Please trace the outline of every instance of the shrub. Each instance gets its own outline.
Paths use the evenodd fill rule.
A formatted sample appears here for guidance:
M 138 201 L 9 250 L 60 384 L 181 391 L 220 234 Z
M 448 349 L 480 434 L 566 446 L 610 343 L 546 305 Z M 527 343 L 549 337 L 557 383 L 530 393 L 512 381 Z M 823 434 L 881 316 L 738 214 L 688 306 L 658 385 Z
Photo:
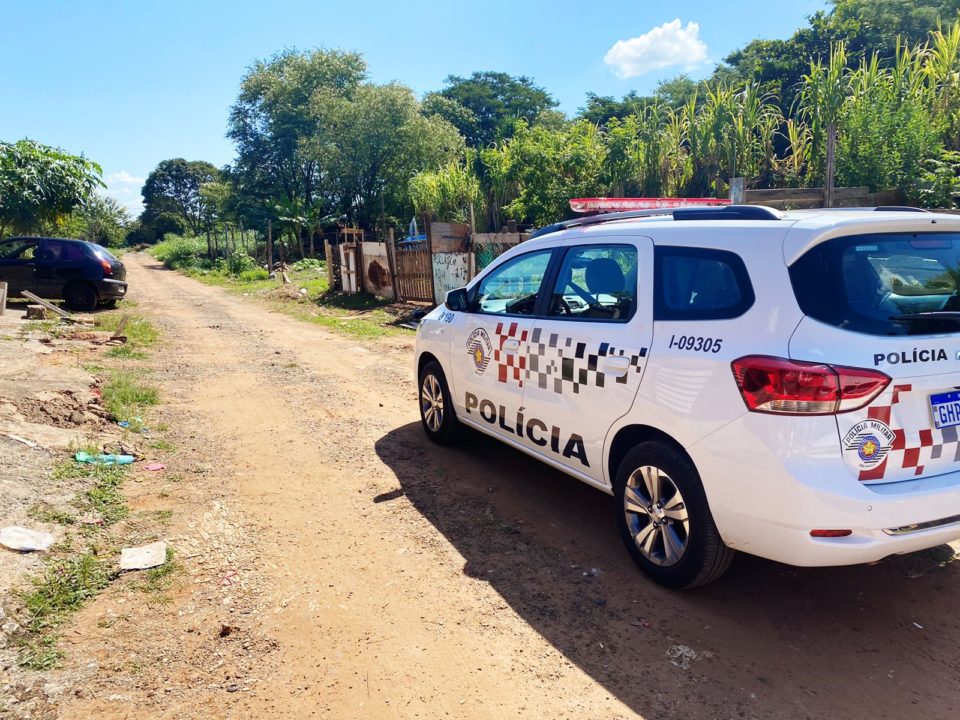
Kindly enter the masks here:
M 250 269 L 242 271 L 238 276 L 239 280 L 246 282 L 254 282 L 269 279 L 269 274 L 265 269 L 259 268 Z
M 312 258 L 306 258 L 298 261 L 292 265 L 292 269 L 296 271 L 303 271 L 313 269 L 320 269 L 326 266 L 324 262 L 318 259 Z
M 193 267 L 199 265 L 207 250 L 206 243 L 202 238 L 181 236 L 168 233 L 161 242 L 157 243 L 151 251 L 153 255 L 171 269 L 179 269 Z

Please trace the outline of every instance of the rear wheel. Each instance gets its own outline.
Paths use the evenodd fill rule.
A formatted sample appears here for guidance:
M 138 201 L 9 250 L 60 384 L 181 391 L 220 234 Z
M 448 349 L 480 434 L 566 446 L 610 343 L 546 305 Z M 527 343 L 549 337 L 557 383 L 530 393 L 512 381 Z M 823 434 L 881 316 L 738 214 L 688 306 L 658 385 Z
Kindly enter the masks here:
M 79 311 L 91 311 L 96 309 L 98 300 L 97 294 L 91 286 L 81 283 L 74 282 L 66 286 L 63 292 L 65 303 L 70 310 Z
M 644 572 L 660 584 L 673 588 L 689 588 L 706 584 L 720 577 L 729 566 L 735 552 L 723 544 L 710 513 L 705 494 L 695 467 L 685 455 L 667 443 L 652 441 L 634 447 L 620 464 L 615 483 L 616 508 L 618 529 L 630 554 Z
M 433 441 L 439 444 L 449 444 L 454 441 L 459 426 L 459 422 L 453 410 L 453 405 L 443 370 L 438 362 L 432 361 L 423 366 L 419 378 L 419 404 L 422 423 L 427 436 Z

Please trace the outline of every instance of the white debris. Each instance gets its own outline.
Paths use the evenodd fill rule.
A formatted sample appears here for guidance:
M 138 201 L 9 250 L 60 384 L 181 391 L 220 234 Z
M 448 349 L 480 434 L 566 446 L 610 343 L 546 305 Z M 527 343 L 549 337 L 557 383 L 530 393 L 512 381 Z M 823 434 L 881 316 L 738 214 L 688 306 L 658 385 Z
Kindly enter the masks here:
M 699 656 L 697 652 L 688 646 L 682 645 L 672 645 L 665 653 L 668 658 L 670 658 L 672 664 L 683 669 L 689 669 L 691 661 L 697 660 Z
M 54 538 L 51 534 L 44 532 L 13 526 L 0 529 L 0 545 L 19 552 L 47 551 L 54 542 Z
M 162 541 L 143 546 L 130 548 L 123 548 L 121 551 L 120 570 L 134 570 L 147 569 L 160 566 L 166 562 L 167 550 L 167 544 Z

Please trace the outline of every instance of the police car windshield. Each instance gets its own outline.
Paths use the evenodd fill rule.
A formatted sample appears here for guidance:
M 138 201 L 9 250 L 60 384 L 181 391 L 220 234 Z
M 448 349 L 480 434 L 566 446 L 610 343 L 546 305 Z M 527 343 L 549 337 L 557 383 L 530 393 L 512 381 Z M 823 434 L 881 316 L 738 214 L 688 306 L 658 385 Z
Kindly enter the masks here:
M 913 233 L 903 234 L 864 235 L 830 240 L 812 249 L 790 268 L 791 279 L 797 299 L 804 313 L 822 322 L 853 331 L 883 336 L 898 335 L 935 334 L 960 330 L 960 235 L 953 233 Z

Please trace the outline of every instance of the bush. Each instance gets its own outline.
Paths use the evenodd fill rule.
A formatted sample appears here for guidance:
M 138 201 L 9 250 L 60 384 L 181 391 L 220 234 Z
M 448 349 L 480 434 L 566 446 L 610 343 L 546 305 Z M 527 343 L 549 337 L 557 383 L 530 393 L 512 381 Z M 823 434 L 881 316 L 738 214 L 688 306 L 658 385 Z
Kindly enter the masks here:
M 269 279 L 269 274 L 265 269 L 259 268 L 253 268 L 255 269 L 246 270 L 238 274 L 239 281 L 247 282 L 252 282 L 265 280 Z
M 172 269 L 180 269 L 194 267 L 200 265 L 207 251 L 205 239 L 195 237 L 185 237 L 168 233 L 163 240 L 155 245 L 151 252 L 153 256 Z
M 318 259 L 312 258 L 306 258 L 295 262 L 292 266 L 293 271 L 303 271 L 313 269 L 320 269 L 326 266 L 324 262 Z
M 230 275 L 239 276 L 246 272 L 257 268 L 256 261 L 249 255 L 241 251 L 234 251 L 225 258 L 224 268 Z

